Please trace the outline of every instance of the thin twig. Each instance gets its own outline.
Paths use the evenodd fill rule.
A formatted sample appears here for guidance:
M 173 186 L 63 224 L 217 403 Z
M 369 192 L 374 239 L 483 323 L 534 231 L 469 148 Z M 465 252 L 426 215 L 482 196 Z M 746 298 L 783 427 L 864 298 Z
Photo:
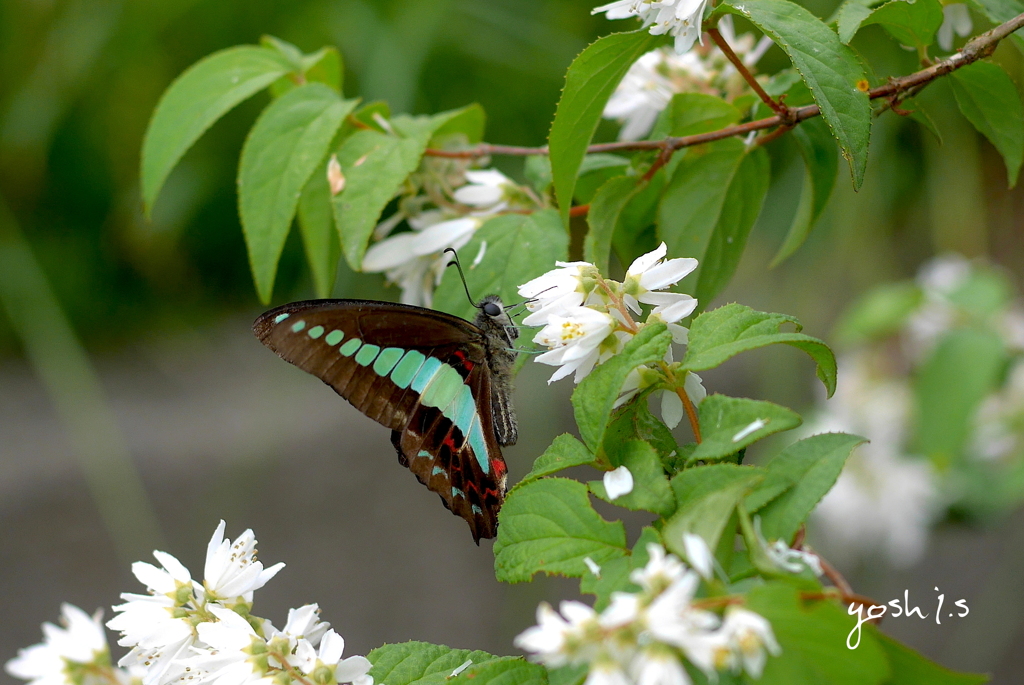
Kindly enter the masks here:
M 772 98 L 763 88 L 744 63 L 736 54 L 717 28 L 710 28 L 706 32 L 712 39 L 720 50 L 733 65 L 748 84 L 762 100 L 770 108 L 785 121 L 790 118 L 790 108 L 783 103 Z
M 921 70 L 905 76 L 891 79 L 886 84 L 867 91 L 870 99 L 886 98 L 891 104 L 894 95 L 897 102 L 912 94 L 916 94 L 922 87 L 939 78 L 992 54 L 999 42 L 1024 26 L 1024 12 L 1006 22 L 972 39 L 958 52 Z M 683 148 L 737 136 L 745 136 L 751 132 L 768 129 L 789 123 L 794 124 L 821 114 L 817 104 L 788 109 L 790 115 L 788 119 L 777 115 L 696 135 L 666 138 L 658 141 L 624 141 L 591 145 L 587 149 L 587 153 L 642 151 L 674 151 Z M 424 153 L 429 156 L 470 159 L 493 155 L 527 156 L 549 154 L 548 147 L 526 147 L 495 145 L 484 143 L 468 150 L 454 151 L 427 149 Z

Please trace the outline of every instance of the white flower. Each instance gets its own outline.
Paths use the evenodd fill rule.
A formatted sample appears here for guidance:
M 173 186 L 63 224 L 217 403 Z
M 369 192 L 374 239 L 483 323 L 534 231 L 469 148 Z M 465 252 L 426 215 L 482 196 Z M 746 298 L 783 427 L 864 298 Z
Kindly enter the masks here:
M 581 279 L 581 270 L 587 267 L 594 268 L 591 264 L 584 262 L 556 262 L 556 268 L 520 286 L 518 290 L 520 295 L 529 299 L 525 305 L 530 314 L 523 320 L 523 324 L 529 326 L 543 326 L 548 324 L 552 315 L 561 315 L 582 305 L 584 301 L 585 295 Z
M 508 202 L 505 198 L 507 190 L 516 188 L 515 184 L 507 177 L 498 170 L 467 171 L 465 175 L 468 183 L 456 189 L 453 193 L 454 200 L 462 204 L 472 206 L 490 213 L 494 213 L 502 211 L 508 207 Z
M 616 659 L 604 658 L 591 665 L 586 679 L 583 685 L 633 685 Z
M 251 601 L 253 592 L 261 588 L 285 566 L 282 562 L 266 569 L 256 558 L 256 540 L 251 529 L 244 531 L 233 543 L 224 539 L 225 523 L 222 519 L 208 545 L 204 573 L 204 585 L 207 597 L 211 599 Z
M 232 610 L 216 605 L 211 605 L 210 610 L 218 620 L 199 623 L 196 628 L 199 638 L 204 646 L 192 648 L 193 656 L 183 660 L 194 681 L 201 683 L 211 682 L 220 685 L 240 685 L 257 682 L 266 675 L 261 659 L 265 650 L 265 642 L 245 619 Z
M 791 573 L 801 573 L 805 567 L 809 569 L 817 576 L 821 576 L 823 571 L 819 557 L 815 554 L 803 549 L 799 550 L 790 548 L 781 538 L 764 547 L 766 552 L 775 565 Z M 760 519 L 756 518 L 754 523 L 759 523 Z
M 591 651 L 582 638 L 588 630 L 597 626 L 597 616 L 593 609 L 582 603 L 573 601 L 565 601 L 560 604 L 561 615 L 555 612 L 548 603 L 542 602 L 536 611 L 537 625 L 527 629 L 514 639 L 514 645 L 535 655 L 538 661 L 552 668 L 556 668 L 586 658 Z
M 76 666 L 101 665 L 109 659 L 109 650 L 99 613 L 91 617 L 76 606 L 64 602 L 61 607 L 61 627 L 48 622 L 42 625 L 44 638 L 42 643 L 19 650 L 18 655 L 5 664 L 5 670 L 12 676 L 29 681 L 34 685 L 71 685 L 75 682 L 72 678 Z
M 700 36 L 701 24 L 707 0 L 620 0 L 595 8 L 592 13 L 606 13 L 607 19 L 619 19 L 637 15 L 645 26 L 650 26 L 649 32 L 653 35 L 669 34 L 675 37 L 675 51 L 680 54 L 688 51 Z
M 680 640 L 678 645 L 691 663 L 704 672 L 710 681 L 715 681 L 719 670 L 737 670 L 739 661 L 727 634 L 715 627 L 704 630 L 691 630 Z
M 630 493 L 633 489 L 634 483 L 632 474 L 627 467 L 623 465 L 611 471 L 606 472 L 603 477 L 603 483 L 609 500 L 613 500 Z
M 677 393 L 672 390 L 664 390 L 661 394 L 661 410 L 663 421 L 669 429 L 673 429 L 677 427 L 684 415 L 684 407 L 682 401 Z
M 608 101 L 603 112 L 604 118 L 620 120 L 623 124 L 618 136 L 620 140 L 632 141 L 641 139 L 651 131 L 661 111 L 665 109 L 677 91 L 672 81 L 658 69 L 667 61 L 667 53 L 659 49 L 643 54 L 630 68 Z
M 972 32 L 972 23 L 968 6 L 962 2 L 943 5 L 944 21 L 936 33 L 937 42 L 943 51 L 948 51 L 952 49 L 954 40 L 953 33 L 964 38 Z
M 683 542 L 688 562 L 702 577 L 709 580 L 713 577 L 714 563 L 714 558 L 704 538 L 699 535 L 692 533 L 683 533 Z
M 635 685 L 691 685 L 691 681 L 678 657 L 669 650 L 655 643 L 640 650 L 631 662 L 629 670 Z
M 317 604 L 310 604 L 296 609 L 290 609 L 287 621 L 280 633 L 295 639 L 304 638 L 316 645 L 322 637 L 330 627 L 329 623 L 319 621 L 319 614 L 320 610 Z
M 652 313 L 667 323 L 674 323 L 692 313 L 697 305 L 697 300 L 686 294 L 653 292 L 673 285 L 696 269 L 698 262 L 692 258 L 681 258 L 666 260 L 667 246 L 663 241 L 654 251 L 640 256 L 630 266 L 626 274 L 624 299 L 628 307 L 638 315 L 641 311 L 639 303 L 656 305 Z
M 710 630 L 716 629 L 720 622 L 714 613 L 694 608 L 691 603 L 700 582 L 698 574 L 692 571 L 687 571 L 656 597 L 646 611 L 647 629 L 656 639 L 687 651 L 696 644 L 692 641 L 698 636 Z
M 563 316 L 552 314 L 547 325 L 536 334 L 533 341 L 550 349 L 536 358 L 537 362 L 559 367 L 547 382 L 553 382 L 574 372 L 576 384 L 591 371 L 599 359 L 601 343 L 610 335 L 616 326 L 616 320 L 609 314 L 585 307 L 577 307 Z
M 364 656 L 353 656 L 345 659 L 341 659 L 344 649 L 344 639 L 333 630 L 327 630 L 320 642 L 319 651 L 315 650 L 308 640 L 300 640 L 296 652 L 298 667 L 302 672 L 312 676 L 315 683 L 351 683 L 355 685 L 372 685 L 373 679 L 368 673 L 372 665 Z
M 729 642 L 741 657 L 744 670 L 755 679 L 762 675 L 766 659 L 766 651 L 776 656 L 782 652 L 775 638 L 770 624 L 765 618 L 754 612 L 731 605 L 726 611 L 721 631 L 726 635 Z
M 681 579 L 686 575 L 686 567 L 676 556 L 666 553 L 665 549 L 660 544 L 648 543 L 647 548 L 649 556 L 647 564 L 642 569 L 634 569 L 630 575 L 630 580 L 644 589 L 647 593 L 658 594 Z

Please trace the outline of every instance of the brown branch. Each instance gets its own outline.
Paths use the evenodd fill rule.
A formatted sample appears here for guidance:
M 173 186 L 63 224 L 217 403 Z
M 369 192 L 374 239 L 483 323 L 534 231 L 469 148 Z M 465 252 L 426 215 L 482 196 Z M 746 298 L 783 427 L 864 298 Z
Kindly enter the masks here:
M 870 99 L 884 98 L 891 104 L 916 94 L 925 86 L 937 79 L 992 54 L 999 42 L 1024 26 L 1024 12 L 1010 20 L 972 39 L 958 52 L 921 70 L 905 76 L 891 79 L 884 85 L 871 89 L 868 93 Z M 675 150 L 790 124 L 794 125 L 804 120 L 818 116 L 822 113 L 817 105 L 807 105 L 796 108 L 788 108 L 789 118 L 779 115 L 728 127 L 715 131 L 689 136 L 669 137 L 659 141 L 624 141 L 591 145 L 586 153 L 642 151 L 662 151 L 659 159 Z M 548 147 L 524 147 L 484 144 L 468 150 L 454 151 L 427 149 L 425 154 L 429 156 L 470 159 L 493 155 L 527 156 L 548 154 Z
M 791 119 L 790 108 L 783 103 L 772 98 L 763 88 L 744 63 L 735 53 L 729 44 L 716 28 L 710 28 L 706 32 L 712 39 L 720 50 L 733 65 L 748 84 L 768 107 L 772 109 L 784 122 Z

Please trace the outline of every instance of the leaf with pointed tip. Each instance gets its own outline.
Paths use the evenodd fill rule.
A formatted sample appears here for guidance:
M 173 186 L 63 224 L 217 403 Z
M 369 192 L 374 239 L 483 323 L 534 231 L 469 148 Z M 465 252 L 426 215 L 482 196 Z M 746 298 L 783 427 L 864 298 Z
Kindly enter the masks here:
M 871 109 L 867 93 L 857 87 L 867 82 L 864 69 L 851 49 L 842 44 L 834 31 L 803 7 L 787 0 L 730 0 L 721 6 L 724 10 L 745 17 L 777 43 L 788 55 L 812 94 L 851 168 L 854 190 L 862 184 L 866 167 L 871 121 Z
M 496 577 L 499 581 L 513 583 L 529 581 L 536 573 L 581 577 L 588 571 L 584 558 L 588 557 L 599 565 L 627 554 L 625 530 L 621 521 L 607 522 L 591 506 L 585 484 L 563 478 L 542 478 L 513 489 L 509 494 L 500 512 L 498 534 L 494 547 Z
M 552 443 L 535 461 L 531 470 L 515 487 L 519 487 L 529 482 L 574 466 L 593 464 L 596 458 L 580 441 L 570 434 L 566 433 L 556 437 Z
M 703 538 L 711 550 L 715 550 L 737 506 L 762 477 L 761 473 L 751 469 L 744 469 L 743 477 L 721 483 L 721 486 L 697 497 L 690 497 L 685 502 L 679 502 L 679 508 L 665 523 L 662 533 L 666 547 L 673 552 L 685 558 L 687 556 L 684 537 L 687 533 L 699 535 Z M 708 467 L 701 467 L 690 471 L 701 470 Z
M 800 416 L 788 408 L 768 402 L 714 394 L 705 398 L 700 404 L 699 415 L 702 440 L 688 459 L 688 463 L 720 460 L 732 455 L 756 441 L 773 434 L 795 428 L 802 423 Z
M 634 485 L 631 491 L 612 500 L 608 496 L 602 480 L 591 481 L 589 485 L 591 492 L 600 499 L 627 509 L 649 511 L 663 517 L 668 516 L 675 510 L 675 499 L 657 452 L 646 442 L 632 440 L 622 445 L 608 456 L 614 467 L 625 466 L 631 473 Z
M 549 145 L 553 182 L 563 222 L 567 224 L 579 168 L 586 154 L 587 148 L 596 130 L 606 103 L 623 77 L 636 60 L 664 40 L 643 30 L 613 34 L 602 37 L 586 48 L 571 64 L 566 75 L 566 82 L 556 110 L 549 137 Z
M 1009 187 L 1015 187 L 1024 155 L 1024 110 L 1020 95 L 1013 81 L 1001 67 L 989 62 L 979 61 L 952 72 L 951 81 L 956 100 L 962 113 L 993 145 L 1002 156 L 1006 167 Z
M 146 131 L 141 154 L 141 175 L 144 204 L 148 215 L 154 203 L 167 177 L 184 154 L 209 127 L 234 107 L 291 70 L 289 62 L 276 51 L 249 45 L 225 49 L 203 58 L 177 77 L 161 97 Z
M 333 90 L 322 84 L 307 84 L 288 93 L 272 103 L 262 113 L 247 138 L 242 150 L 238 175 L 239 209 L 254 279 L 261 301 L 269 303 L 279 259 L 304 186 L 320 162 L 344 118 L 354 107 L 356 101 L 344 101 Z
M 503 659 L 479 650 L 455 649 L 442 645 L 437 645 L 424 642 L 406 642 L 386 645 L 370 651 L 367 658 L 373 665 L 369 673 L 376 683 L 386 683 L 390 685 L 444 685 L 454 670 L 469 661 L 480 665 L 489 664 Z

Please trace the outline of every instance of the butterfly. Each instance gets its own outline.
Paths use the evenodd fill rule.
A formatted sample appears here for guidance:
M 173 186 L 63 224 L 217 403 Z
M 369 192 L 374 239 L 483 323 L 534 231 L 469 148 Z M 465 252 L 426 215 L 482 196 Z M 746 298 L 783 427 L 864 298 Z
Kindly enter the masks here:
M 499 297 L 492 294 L 475 305 L 479 312 L 474 322 L 434 310 L 394 303 L 354 300 L 314 300 L 287 304 L 266 312 L 255 321 L 252 329 L 261 342 L 282 358 L 321 379 L 365 415 L 390 428 L 400 464 L 409 468 L 423 484 L 439 495 L 445 507 L 468 522 L 475 542 L 496 536 L 497 516 L 506 492 L 507 467 L 499 448 L 516 443 L 518 427 L 511 397 L 518 331 Z

